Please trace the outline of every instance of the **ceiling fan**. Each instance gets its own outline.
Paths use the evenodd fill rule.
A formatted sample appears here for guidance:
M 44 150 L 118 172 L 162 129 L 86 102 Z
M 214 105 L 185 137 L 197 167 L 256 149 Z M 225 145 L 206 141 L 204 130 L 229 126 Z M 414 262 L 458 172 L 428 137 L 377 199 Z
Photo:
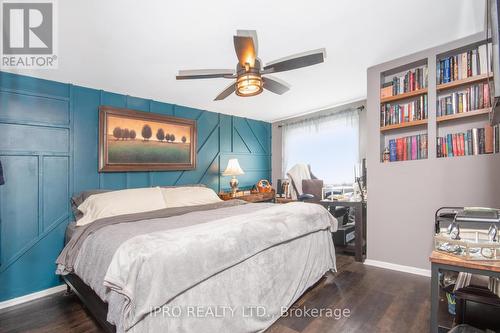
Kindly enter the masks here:
M 186 70 L 180 70 L 176 78 L 177 80 L 192 79 L 225 78 L 235 80 L 218 95 L 214 100 L 223 100 L 234 92 L 239 96 L 244 97 L 254 96 L 259 94 L 266 89 L 281 96 L 291 88 L 288 84 L 277 78 L 267 75 L 273 73 L 282 72 L 313 65 L 323 62 L 326 55 L 325 49 L 320 49 L 297 54 L 268 63 L 262 68 L 261 60 L 257 57 L 258 51 L 258 45 L 257 34 L 255 30 L 237 30 L 237 35 L 233 36 L 235 49 L 238 60 L 236 70 L 228 69 Z

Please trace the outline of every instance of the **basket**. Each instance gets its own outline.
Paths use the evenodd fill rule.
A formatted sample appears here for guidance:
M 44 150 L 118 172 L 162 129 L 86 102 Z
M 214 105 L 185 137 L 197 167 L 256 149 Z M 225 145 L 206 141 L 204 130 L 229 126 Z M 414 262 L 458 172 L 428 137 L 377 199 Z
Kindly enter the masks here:
M 434 244 L 435 250 L 459 258 L 467 260 L 496 261 L 500 261 L 500 242 L 491 242 L 488 237 L 488 233 L 484 231 L 474 230 L 466 230 L 462 229 L 460 232 L 460 239 L 458 240 L 451 239 L 449 235 L 445 232 L 440 232 L 434 236 Z

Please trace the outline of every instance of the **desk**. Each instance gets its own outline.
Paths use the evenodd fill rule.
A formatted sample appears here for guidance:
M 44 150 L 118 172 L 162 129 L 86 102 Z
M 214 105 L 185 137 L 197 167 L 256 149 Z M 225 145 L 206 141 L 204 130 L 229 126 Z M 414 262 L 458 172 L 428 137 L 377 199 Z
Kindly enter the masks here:
M 431 332 L 434 333 L 439 332 L 438 321 L 439 293 L 439 274 L 440 270 L 446 270 L 458 272 L 463 272 L 500 278 L 500 262 L 480 261 L 469 261 L 454 257 L 434 250 L 429 258 L 431 265 Z
M 345 247 L 344 250 L 354 252 L 355 256 L 355 260 L 359 262 L 363 262 L 366 256 L 366 211 L 367 205 L 366 201 L 331 201 L 323 200 L 318 203 L 328 209 L 336 207 L 349 207 L 354 209 L 355 223 L 355 235 L 354 244 L 351 244 Z

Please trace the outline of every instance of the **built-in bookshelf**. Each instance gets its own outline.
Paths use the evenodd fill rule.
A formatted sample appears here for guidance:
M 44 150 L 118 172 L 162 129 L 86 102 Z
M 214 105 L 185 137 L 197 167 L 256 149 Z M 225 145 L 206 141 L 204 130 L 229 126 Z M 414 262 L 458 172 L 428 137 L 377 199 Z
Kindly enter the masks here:
M 491 126 L 489 122 L 489 115 L 491 111 L 491 98 L 490 94 L 493 78 L 491 68 L 492 64 L 491 57 L 492 52 L 490 43 L 483 41 L 452 50 L 436 56 L 436 157 L 443 158 L 489 154 L 498 152 L 498 142 L 495 143 L 495 138 L 498 138 L 498 126 Z
M 490 124 L 491 108 L 491 95 L 493 80 L 491 55 L 492 55 L 491 43 L 484 40 L 477 40 L 467 45 L 462 45 L 458 48 L 436 52 L 430 57 L 391 69 L 380 73 L 380 118 L 381 162 L 407 161 L 431 158 L 443 158 L 500 153 L 500 135 L 498 125 Z M 436 83 L 429 86 L 428 82 L 430 77 Z M 435 73 L 429 74 L 428 68 L 435 68 Z M 432 156 L 429 156 L 429 143 L 432 147 Z
M 380 110 L 380 131 L 384 149 L 381 159 L 389 162 L 416 160 L 427 158 L 428 152 L 427 126 L 428 122 L 428 67 L 425 59 L 381 73 Z

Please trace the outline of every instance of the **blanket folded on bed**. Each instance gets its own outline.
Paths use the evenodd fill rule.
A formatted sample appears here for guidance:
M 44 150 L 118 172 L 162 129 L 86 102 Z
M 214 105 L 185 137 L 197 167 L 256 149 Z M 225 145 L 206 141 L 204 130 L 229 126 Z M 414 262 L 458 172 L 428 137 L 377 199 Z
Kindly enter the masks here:
M 177 229 L 160 231 L 137 236 L 125 241 L 115 253 L 104 279 L 105 285 L 126 298 L 125 308 L 122 313 L 124 329 L 128 330 L 156 307 L 160 307 L 181 293 L 216 274 L 237 264 L 269 248 L 315 232 L 327 230 L 336 231 L 337 222 L 326 209 L 319 205 L 298 202 L 284 205 L 276 205 L 265 209 Z
M 192 206 L 169 208 L 146 212 L 108 217 L 97 220 L 92 223 L 79 227 L 74 233 L 71 239 L 66 245 L 56 260 L 57 267 L 56 274 L 65 275 L 73 272 L 76 259 L 83 244 L 87 237 L 105 227 L 121 223 L 127 223 L 145 221 L 160 218 L 165 218 L 182 215 L 193 212 L 200 211 L 204 211 L 246 204 L 246 202 L 241 200 L 229 200 L 211 204 Z

